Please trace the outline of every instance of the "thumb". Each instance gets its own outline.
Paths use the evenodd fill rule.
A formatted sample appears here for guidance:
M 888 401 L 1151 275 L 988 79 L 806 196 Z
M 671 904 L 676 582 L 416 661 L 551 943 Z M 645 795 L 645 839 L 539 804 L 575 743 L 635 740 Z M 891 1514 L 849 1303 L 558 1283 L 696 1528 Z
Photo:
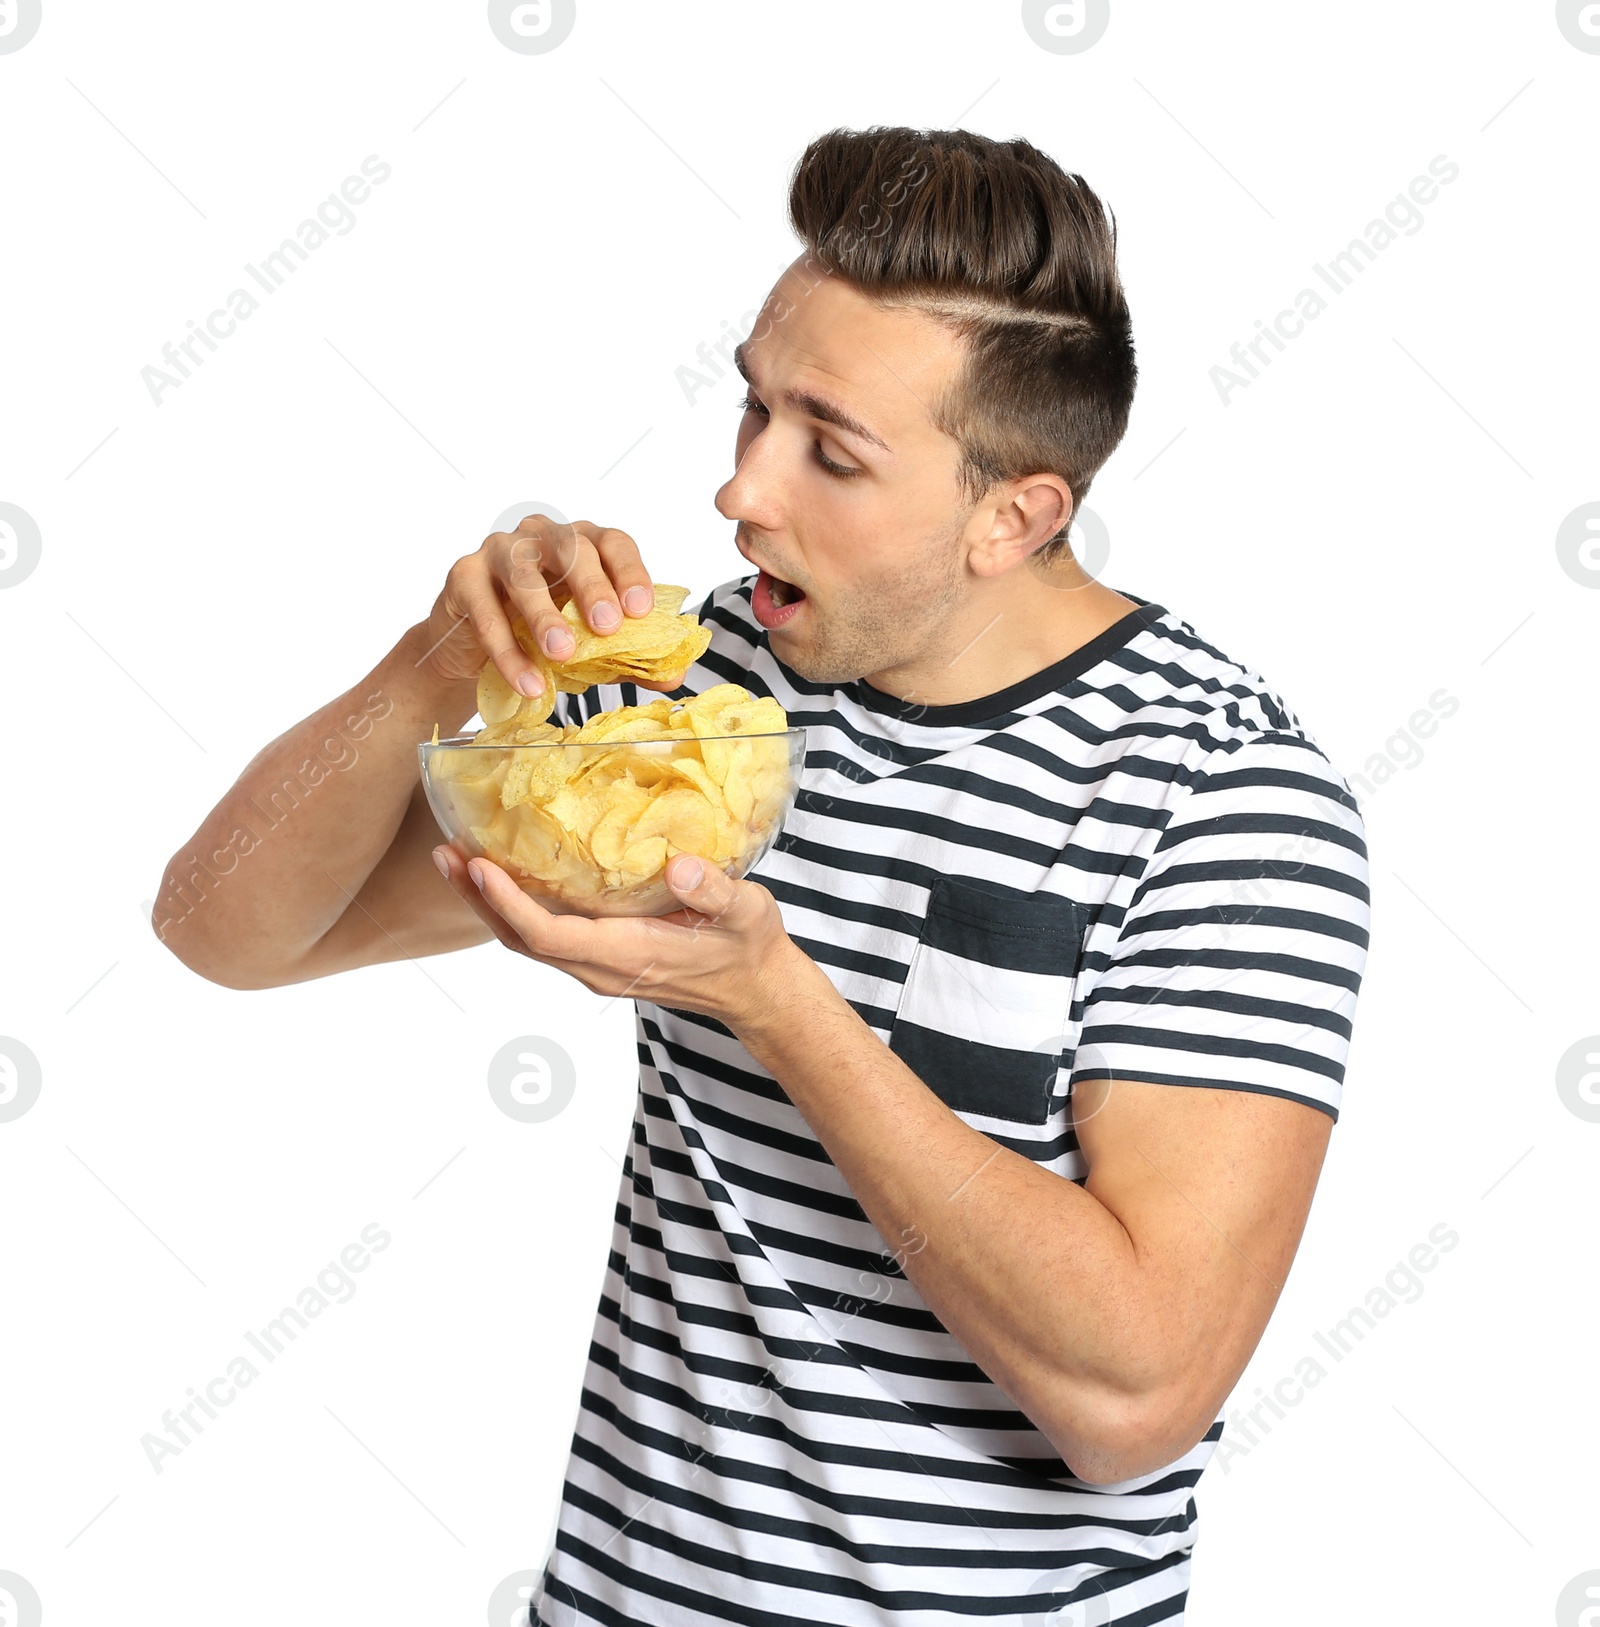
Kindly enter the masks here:
M 667 867 L 666 876 L 672 891 L 695 911 L 708 916 L 721 918 L 737 903 L 737 885 L 720 868 L 690 853 L 681 853 L 673 856 Z

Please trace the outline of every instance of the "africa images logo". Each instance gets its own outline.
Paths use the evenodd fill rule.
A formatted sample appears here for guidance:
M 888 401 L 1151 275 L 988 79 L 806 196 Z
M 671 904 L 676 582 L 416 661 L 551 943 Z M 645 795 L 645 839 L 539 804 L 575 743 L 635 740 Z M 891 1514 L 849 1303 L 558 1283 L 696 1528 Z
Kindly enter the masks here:
M 392 167 L 374 153 L 361 161 L 360 174 L 347 176 L 337 193 L 331 193 L 317 205 L 314 218 L 304 218 L 293 237 L 286 237 L 258 263 L 247 262 L 243 270 L 268 297 L 277 293 L 307 260 L 333 236 L 345 237 L 359 222 L 354 206 L 366 203 L 375 188 L 391 176 Z M 189 332 L 176 342 L 166 341 L 161 352 L 162 365 L 145 365 L 140 375 L 155 406 L 161 407 L 164 392 L 180 388 L 205 362 L 207 353 L 217 353 L 220 341 L 230 338 L 264 303 L 242 285 L 225 296 L 226 309 L 219 306 L 208 314 L 203 325 L 189 318 Z
M 1023 0 L 1021 11 L 1023 25 L 1031 39 L 1041 48 L 1054 54 L 1071 55 L 1087 51 L 1103 37 L 1110 20 L 1110 0 Z
M 32 40 L 42 21 L 41 0 L 0 0 L 0 55 L 13 53 L 20 50 Z M 10 1623 L 0 1615 L 0 1627 L 11 1627 Z
M 42 1620 L 42 1608 L 39 1596 L 26 1579 L 10 1571 L 0 1570 L 0 1627 L 40 1627 Z M 0 0 L 0 15 L 4 14 L 4 0 Z
M 1345 293 L 1369 266 L 1402 235 L 1413 236 L 1425 225 L 1424 205 L 1431 205 L 1439 196 L 1439 187 L 1451 184 L 1460 174 L 1459 165 L 1441 153 L 1429 161 L 1427 175 L 1415 175 L 1404 192 L 1397 193 L 1385 206 L 1382 218 L 1375 218 L 1341 250 L 1311 268 L 1316 279 L 1335 296 Z M 1248 387 L 1273 361 L 1271 350 L 1282 354 L 1331 303 L 1317 288 L 1305 286 L 1293 298 L 1293 309 L 1285 305 L 1269 323 L 1256 319 L 1257 334 L 1233 344 L 1228 357 L 1233 366 L 1215 365 L 1208 372 L 1222 405 L 1228 406 L 1231 393 Z
M 521 54 L 542 54 L 556 49 L 570 34 L 576 19 L 576 0 L 488 0 L 488 19 L 490 28 L 504 46 Z
M 0 589 L 18 585 L 30 575 L 39 562 L 42 550 L 40 529 L 30 514 L 14 504 L 0 502 Z

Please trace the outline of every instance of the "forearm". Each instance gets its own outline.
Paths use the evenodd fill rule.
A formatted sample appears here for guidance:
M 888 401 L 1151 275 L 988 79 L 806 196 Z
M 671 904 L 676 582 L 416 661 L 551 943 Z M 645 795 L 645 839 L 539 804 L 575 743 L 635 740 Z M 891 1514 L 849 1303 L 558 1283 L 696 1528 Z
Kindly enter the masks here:
M 266 745 L 168 864 L 151 920 L 159 936 L 188 965 L 204 974 L 248 978 L 294 962 L 337 921 L 390 845 L 405 815 L 418 775 L 416 748 L 437 722 L 442 736 L 456 733 L 477 708 L 471 681 L 444 682 L 419 663 L 425 651 L 426 623 L 410 627 L 389 653 L 358 683 Z
M 774 1076 L 806 1119 L 919 1294 L 971 1357 L 1048 1437 L 1076 1475 L 1102 1481 L 1127 1478 L 1126 1446 L 1137 1439 L 1166 1376 L 1151 1331 L 1159 1325 L 1131 1238 L 1118 1219 L 1082 1187 L 999 1145 L 951 1111 L 863 1022 L 810 958 L 794 950 L 761 1017 L 735 1029 L 748 1051 Z

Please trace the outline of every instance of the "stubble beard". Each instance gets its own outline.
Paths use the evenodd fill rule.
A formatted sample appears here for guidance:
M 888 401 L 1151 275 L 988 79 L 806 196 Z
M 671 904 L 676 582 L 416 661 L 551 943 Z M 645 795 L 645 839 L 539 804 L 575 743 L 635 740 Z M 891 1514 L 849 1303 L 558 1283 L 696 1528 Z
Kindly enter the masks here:
M 781 652 L 783 662 L 809 682 L 831 684 L 852 682 L 869 674 L 907 665 L 948 641 L 940 629 L 947 629 L 964 592 L 957 543 L 964 529 L 964 522 L 887 574 L 857 587 L 843 601 L 832 604 L 825 620 L 813 604 L 805 646 Z

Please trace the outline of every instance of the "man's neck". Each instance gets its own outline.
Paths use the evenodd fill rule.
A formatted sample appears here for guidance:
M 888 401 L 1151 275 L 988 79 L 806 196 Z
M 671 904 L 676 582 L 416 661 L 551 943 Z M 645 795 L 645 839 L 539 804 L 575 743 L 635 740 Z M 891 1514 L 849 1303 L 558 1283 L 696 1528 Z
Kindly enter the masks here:
M 953 705 L 995 694 L 1066 658 L 1139 607 L 1131 600 L 1085 575 L 1074 563 L 1074 576 L 1058 571 L 1053 580 L 1040 573 L 1030 574 L 1017 584 L 1017 591 L 992 607 L 980 606 L 950 637 L 951 656 L 919 675 L 911 671 L 871 675 L 867 681 L 887 695 L 928 706 Z

